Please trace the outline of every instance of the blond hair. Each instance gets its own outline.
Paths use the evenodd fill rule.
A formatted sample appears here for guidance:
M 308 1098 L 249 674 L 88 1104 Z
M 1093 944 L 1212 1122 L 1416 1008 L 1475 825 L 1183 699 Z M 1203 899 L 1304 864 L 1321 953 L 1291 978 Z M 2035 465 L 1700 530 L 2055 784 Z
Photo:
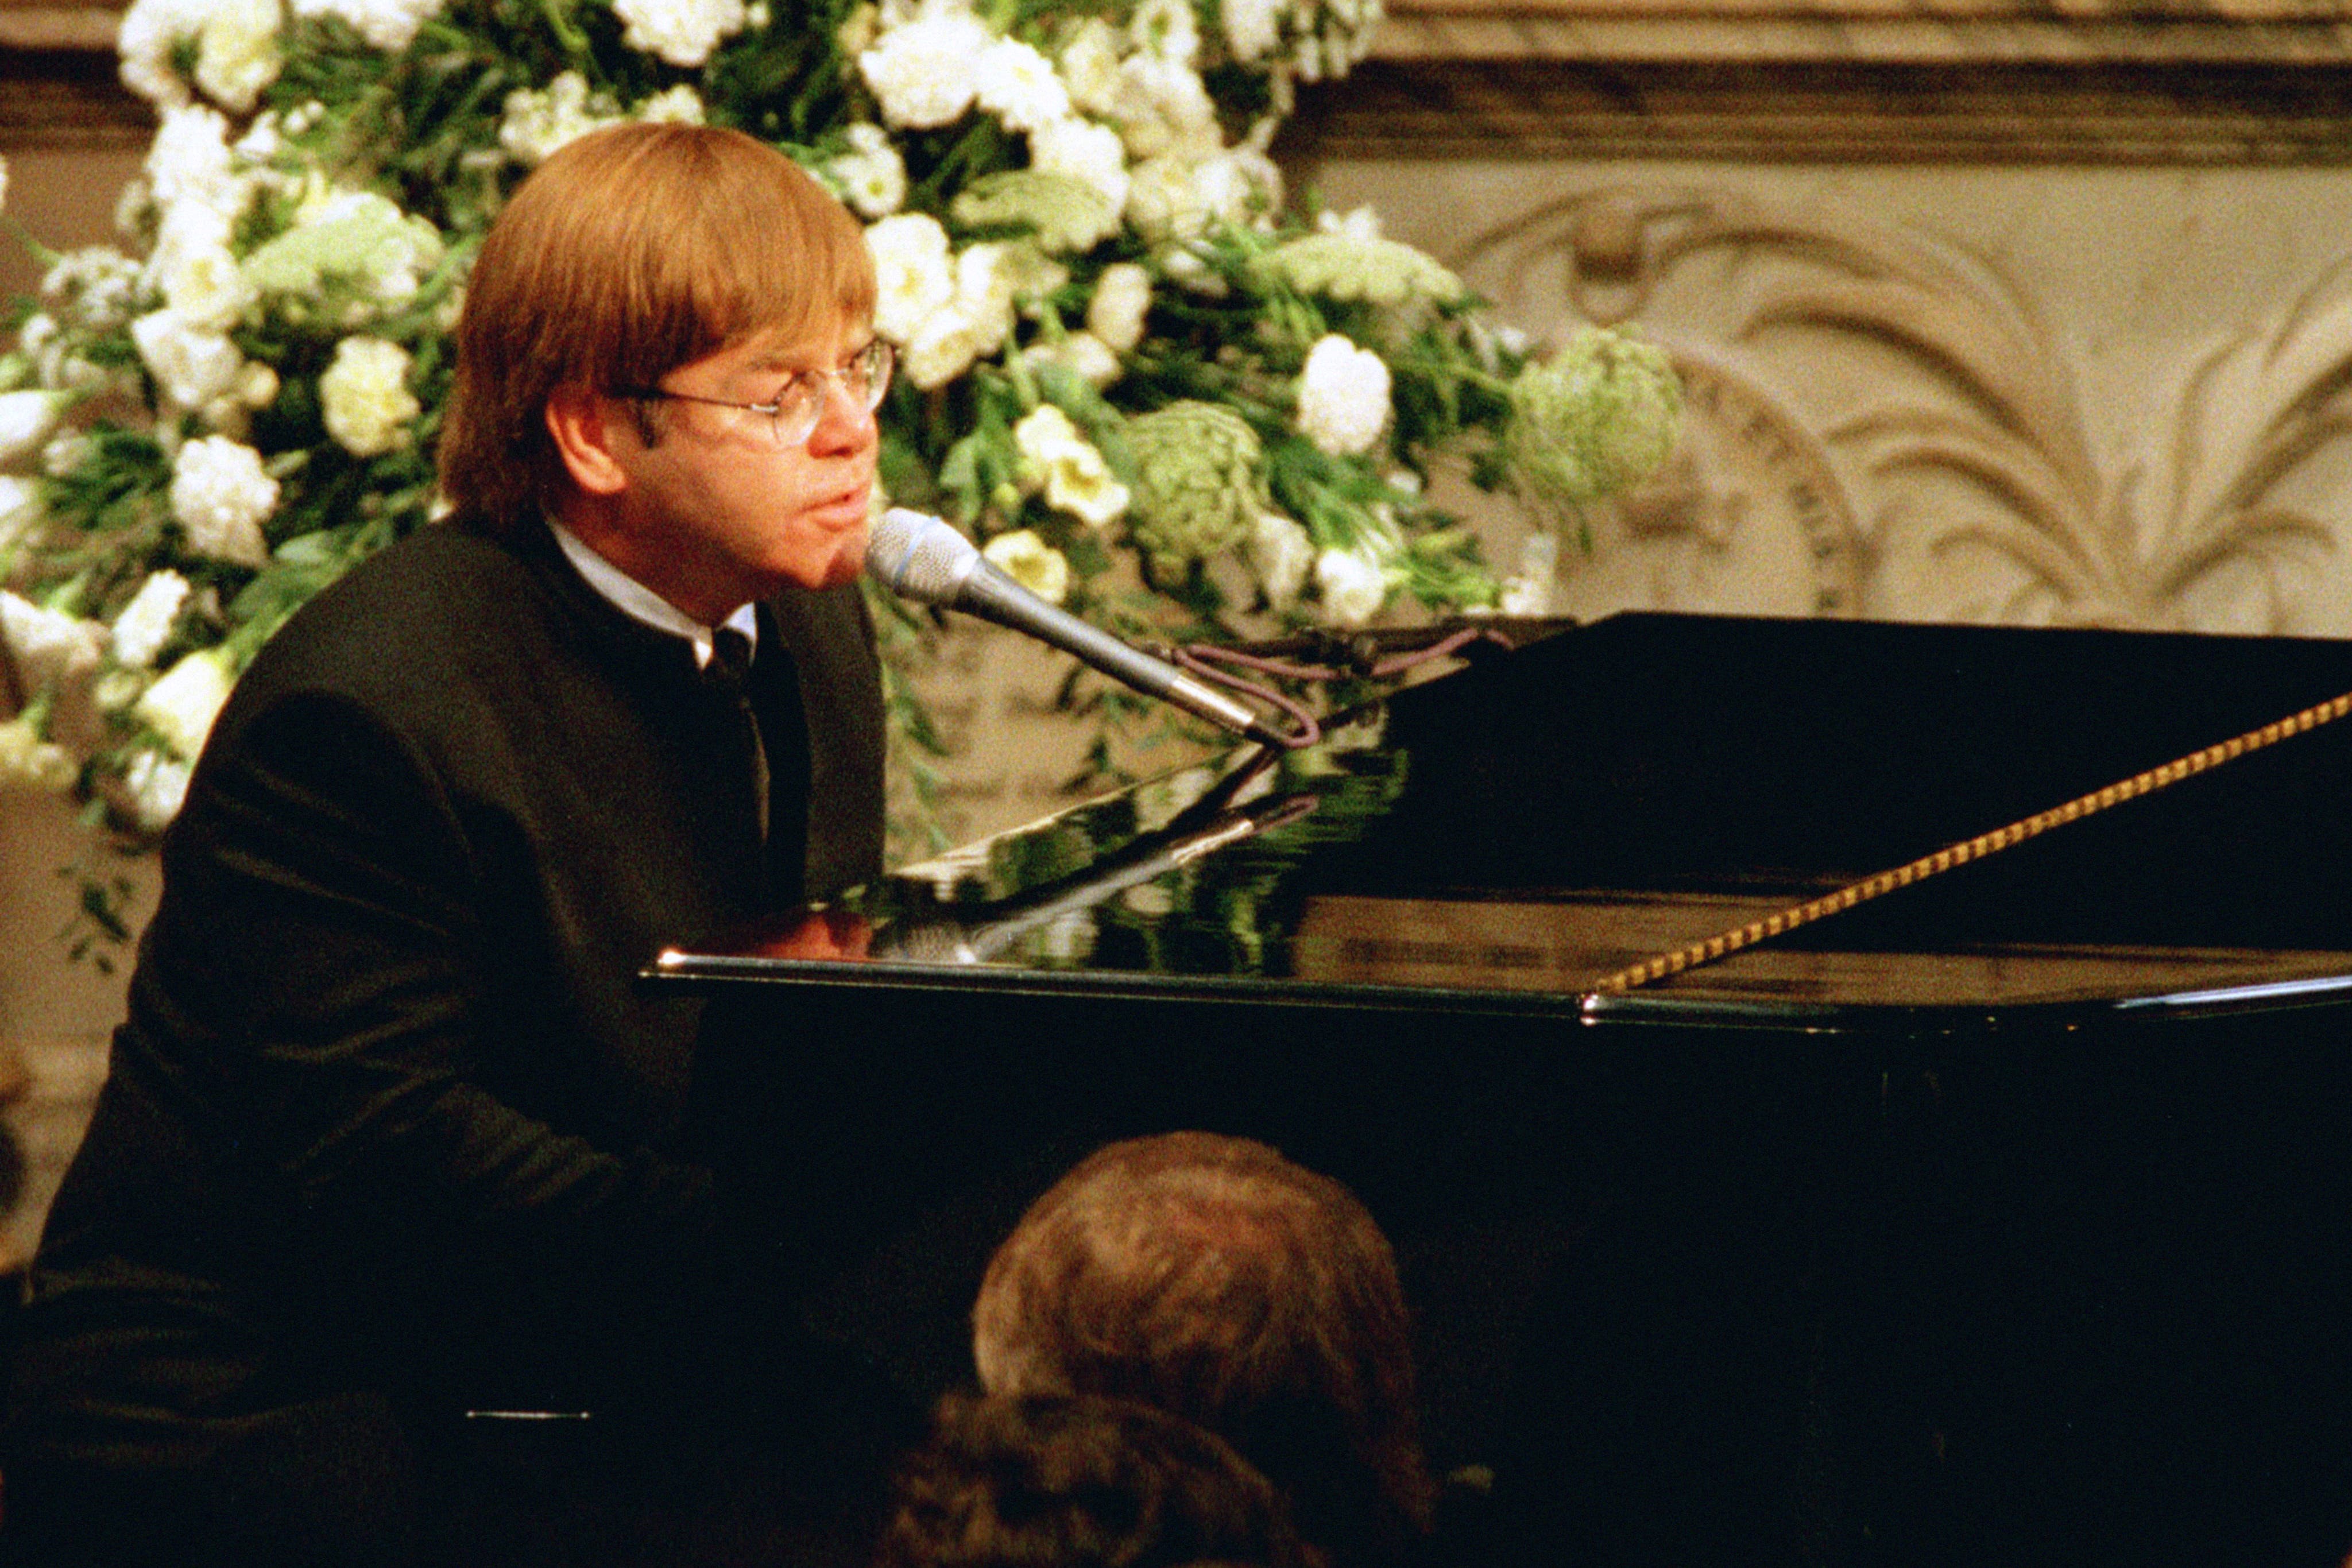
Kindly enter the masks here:
M 877 286 L 858 221 L 786 155 L 737 131 L 670 123 L 615 126 L 576 140 L 554 153 L 517 189 L 487 235 L 470 278 L 457 336 L 456 375 L 437 450 L 441 486 L 453 506 L 509 527 L 562 491 L 563 467 L 544 423 L 548 396 L 565 386 L 604 392 L 652 386 L 673 369 L 761 331 L 792 338 L 871 317 Z

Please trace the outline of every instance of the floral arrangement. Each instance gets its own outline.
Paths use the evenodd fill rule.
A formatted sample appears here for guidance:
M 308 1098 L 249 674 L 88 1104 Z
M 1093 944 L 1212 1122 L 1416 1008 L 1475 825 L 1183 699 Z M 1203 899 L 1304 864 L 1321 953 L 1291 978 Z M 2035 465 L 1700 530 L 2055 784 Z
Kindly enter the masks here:
M 161 129 L 118 211 L 124 245 L 52 254 L 37 295 L 10 303 L 0 380 L 0 626 L 24 705 L 0 729 L 0 777 L 78 795 L 93 826 L 139 842 L 173 819 L 209 725 L 240 669 L 287 616 L 348 566 L 436 515 L 432 452 L 449 374 L 445 347 L 477 244 L 513 183 L 572 136 L 627 118 L 731 124 L 784 149 L 865 219 L 881 287 L 876 329 L 898 347 L 904 369 L 882 411 L 885 498 L 947 515 L 1030 589 L 1129 632 L 1182 642 L 1308 623 L 1355 628 L 1404 601 L 1433 612 L 1496 608 L 1507 595 L 1465 526 L 1429 500 L 1427 480 L 1442 462 L 1557 520 L 1655 467 L 1673 443 L 1679 392 L 1657 350 L 1595 329 L 1540 360 L 1431 256 L 1382 236 L 1373 216 L 1293 210 L 1266 148 L 1301 84 L 1340 76 L 1366 52 L 1378 0 L 135 0 L 120 31 L 122 79 L 158 107 Z M 922 613 L 900 612 L 892 655 L 909 658 Z M 901 683 L 901 727 L 923 728 Z

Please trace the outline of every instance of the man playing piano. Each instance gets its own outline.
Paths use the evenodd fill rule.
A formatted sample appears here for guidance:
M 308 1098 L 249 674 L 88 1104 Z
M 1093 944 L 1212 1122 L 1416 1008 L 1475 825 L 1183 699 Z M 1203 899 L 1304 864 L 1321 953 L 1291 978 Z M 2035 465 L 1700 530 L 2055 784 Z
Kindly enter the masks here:
M 880 869 L 882 719 L 873 643 L 856 588 L 889 355 L 868 329 L 876 283 L 856 221 L 781 154 L 735 131 L 633 124 L 573 141 L 520 186 L 486 242 L 470 281 L 438 464 L 453 515 L 372 559 L 307 606 L 260 653 L 219 719 L 164 852 L 164 883 L 89 1135 L 52 1213 L 16 1345 L 1 1556 L 42 1563 L 530 1561 L 551 1533 L 593 1534 L 596 1562 L 695 1561 L 692 1531 L 729 1475 L 793 1518 L 818 1511 L 791 1462 L 745 1461 L 738 1437 L 802 1433 L 812 1453 L 898 1437 L 862 1376 L 778 1326 L 806 1233 L 780 1209 L 696 1162 L 683 1142 L 697 1020 L 692 1005 L 638 995 L 632 977 L 662 945 L 856 883 Z

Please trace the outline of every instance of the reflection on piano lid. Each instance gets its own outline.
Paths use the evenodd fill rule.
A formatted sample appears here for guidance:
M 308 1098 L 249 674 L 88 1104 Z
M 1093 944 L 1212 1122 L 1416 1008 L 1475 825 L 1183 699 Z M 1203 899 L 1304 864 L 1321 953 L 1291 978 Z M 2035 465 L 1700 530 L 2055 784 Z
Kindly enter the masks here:
M 921 971 L 954 966 L 969 985 L 1046 983 L 1096 992 L 1171 986 L 1400 1006 L 1475 995 L 1504 1012 L 1721 1008 L 1727 1021 L 1772 1006 L 1802 1012 L 2067 1004 L 2217 992 L 2352 973 L 2352 723 L 2329 725 L 1634 993 L 1586 1004 L 1582 995 L 1615 969 L 1717 935 L 2352 691 L 2352 642 L 1630 614 L 1552 637 L 1402 694 L 1368 721 L 1298 753 L 1234 752 L 1218 764 L 1139 786 L 888 879 L 856 905 L 876 934 L 864 956 L 834 964 L 869 983 L 947 984 Z M 667 955 L 662 975 L 730 972 L 728 952 Z

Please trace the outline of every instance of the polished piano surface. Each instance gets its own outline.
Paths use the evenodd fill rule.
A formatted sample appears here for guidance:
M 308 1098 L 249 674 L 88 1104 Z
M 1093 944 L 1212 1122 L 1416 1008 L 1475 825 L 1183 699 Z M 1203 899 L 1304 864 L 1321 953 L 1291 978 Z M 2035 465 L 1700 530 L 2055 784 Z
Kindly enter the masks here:
M 1666 978 L 1612 991 L 1625 970 L 2352 692 L 2352 642 L 1630 614 L 1477 656 L 1287 754 L 1244 749 L 900 872 L 838 908 L 666 953 L 646 982 L 709 1002 L 699 1141 L 785 1194 L 824 1179 L 831 1275 L 810 1308 L 927 1389 L 964 1377 L 958 1322 L 989 1245 L 1063 1165 L 1102 1138 L 1186 1124 L 1257 1134 L 1351 1182 L 1395 1238 L 1422 1327 L 1430 1445 L 1440 1464 L 1490 1468 L 1506 1555 L 1589 1563 L 2340 1563 L 2352 1548 L 2352 721 L 2326 724 Z

